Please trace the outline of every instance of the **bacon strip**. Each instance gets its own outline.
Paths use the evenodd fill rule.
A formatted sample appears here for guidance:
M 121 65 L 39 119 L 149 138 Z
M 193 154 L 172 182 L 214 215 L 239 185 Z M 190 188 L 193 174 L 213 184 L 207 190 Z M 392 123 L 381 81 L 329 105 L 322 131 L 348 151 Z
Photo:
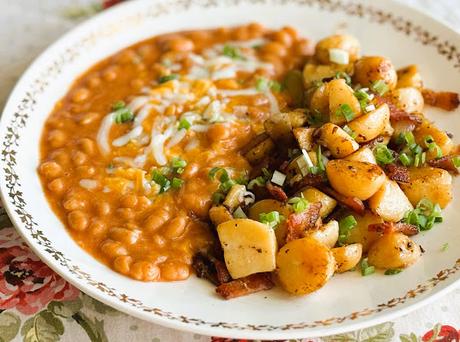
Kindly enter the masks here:
M 385 102 L 388 106 L 390 111 L 390 119 L 393 121 L 407 121 L 412 122 L 416 124 L 420 124 L 423 120 L 418 116 L 414 114 L 410 113 L 409 113 L 399 108 L 392 102 L 391 98 L 387 97 L 375 96 L 375 100 L 376 100 L 378 106 L 384 104 Z
M 354 211 L 359 214 L 361 215 L 364 213 L 365 209 L 364 203 L 358 198 L 354 197 L 348 197 L 341 194 L 337 192 L 331 188 L 326 186 L 322 186 L 318 188 L 328 195 L 332 197 L 338 201 L 338 202 Z
M 433 167 L 440 168 L 446 170 L 455 174 L 459 174 L 458 168 L 454 165 L 453 158 L 457 156 L 448 155 L 450 156 L 444 156 L 438 159 L 433 159 L 428 161 L 428 164 Z
M 289 190 L 289 192 L 293 194 L 297 192 L 306 187 L 310 186 L 317 187 L 325 183 L 326 179 L 320 174 L 312 174 L 310 173 L 305 176 L 299 181 L 294 183 Z
M 317 202 L 309 205 L 307 209 L 300 213 L 293 213 L 289 215 L 286 221 L 286 230 L 287 228 L 286 242 L 298 239 L 304 237 L 307 231 L 315 228 L 320 217 L 320 210 L 322 206 L 322 202 Z
M 376 232 L 386 234 L 397 232 L 400 232 L 408 236 L 412 236 L 418 234 L 419 230 L 417 226 L 411 224 L 400 222 L 396 223 L 392 222 L 382 222 L 384 223 L 370 224 L 367 229 L 372 232 Z
M 389 164 L 385 166 L 385 171 L 387 175 L 390 179 L 399 183 L 409 183 L 410 181 L 410 175 L 408 170 L 406 167 L 394 164 Z
M 288 200 L 288 196 L 287 195 L 281 187 L 273 184 L 271 182 L 267 182 L 266 187 L 272 197 L 279 201 L 284 202 L 285 202 Z
M 206 279 L 212 282 L 213 284 L 218 285 L 231 281 L 232 279 L 228 271 L 224 262 L 215 258 L 215 257 L 201 253 L 197 253 L 193 258 L 192 265 L 198 277 Z
M 437 92 L 430 89 L 423 89 L 422 92 L 425 104 L 437 107 L 448 111 L 452 111 L 459 107 L 460 101 L 458 93 L 452 92 L 444 92 L 446 91 Z
M 216 288 L 216 292 L 226 300 L 234 298 L 251 294 L 257 292 L 270 289 L 274 287 L 274 284 L 271 278 L 270 273 L 256 273 L 258 274 L 253 274 L 246 277 L 234 280 L 220 285 Z

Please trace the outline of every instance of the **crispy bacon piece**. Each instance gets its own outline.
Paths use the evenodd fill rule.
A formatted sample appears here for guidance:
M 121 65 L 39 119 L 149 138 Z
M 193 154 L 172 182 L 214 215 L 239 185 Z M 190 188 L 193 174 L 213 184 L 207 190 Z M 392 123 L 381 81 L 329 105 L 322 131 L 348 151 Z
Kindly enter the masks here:
M 399 183 L 409 183 L 410 181 L 410 175 L 408 170 L 406 167 L 394 164 L 389 164 L 385 166 L 385 171 L 387 175 L 390 179 Z
M 257 273 L 219 285 L 216 289 L 216 293 L 220 295 L 225 299 L 230 299 L 251 294 L 257 292 L 270 289 L 274 287 L 274 284 L 271 278 L 270 273 Z
M 420 124 L 422 121 L 421 117 L 417 115 L 410 113 L 407 112 L 399 108 L 392 102 L 391 98 L 387 97 L 375 96 L 375 99 L 377 103 L 377 105 L 381 105 L 385 103 L 388 105 L 390 112 L 390 117 L 392 121 L 407 121 L 412 122 L 416 124 Z
M 453 161 L 453 158 L 457 156 L 449 155 L 448 156 L 444 156 L 438 159 L 433 159 L 428 161 L 428 164 L 433 167 L 440 168 L 446 170 L 455 174 L 459 174 L 459 172 Z
M 459 107 L 460 101 L 458 93 L 452 92 L 447 92 L 443 91 L 439 92 L 429 89 L 423 89 L 422 92 L 425 104 L 437 107 L 448 111 L 452 111 Z
M 358 198 L 354 197 L 348 197 L 341 194 L 337 192 L 331 188 L 327 186 L 323 186 L 319 187 L 319 189 L 328 195 L 332 197 L 338 201 L 338 202 L 354 211 L 359 214 L 361 215 L 364 213 L 365 209 L 364 203 Z
M 418 234 L 419 230 L 417 226 L 411 224 L 400 222 L 396 223 L 392 222 L 382 222 L 384 223 L 371 224 L 367 227 L 369 231 L 387 234 L 395 232 L 400 232 L 408 236 L 412 236 Z
M 321 202 L 317 202 L 309 205 L 307 209 L 300 213 L 293 213 L 289 215 L 286 221 L 286 230 L 287 228 L 286 242 L 298 239 L 304 237 L 306 232 L 311 229 L 314 229 L 319 221 L 318 220 L 320 217 L 320 210 L 322 206 Z
M 215 257 L 201 253 L 197 253 L 193 258 L 192 265 L 198 277 L 206 279 L 212 282 L 213 284 L 218 285 L 231 281 L 232 279 L 228 271 L 224 262 L 215 258 Z
M 267 182 L 266 187 L 272 197 L 279 201 L 284 202 L 285 202 L 288 200 L 288 196 L 287 195 L 281 187 L 273 184 L 271 182 Z
M 325 183 L 326 179 L 323 175 L 319 174 L 312 174 L 310 173 L 305 176 L 299 181 L 294 183 L 289 190 L 290 193 L 294 194 L 306 187 L 310 186 L 317 187 Z

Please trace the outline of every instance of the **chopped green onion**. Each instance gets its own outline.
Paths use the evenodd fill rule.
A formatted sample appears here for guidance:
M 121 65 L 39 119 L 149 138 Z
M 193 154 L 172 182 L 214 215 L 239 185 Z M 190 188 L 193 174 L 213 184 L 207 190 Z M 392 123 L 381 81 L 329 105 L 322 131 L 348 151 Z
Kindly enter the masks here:
M 429 136 L 425 136 L 423 141 L 424 141 L 425 146 L 427 147 L 430 152 L 436 151 L 436 158 L 438 159 L 442 157 L 443 156 L 442 151 L 442 150 L 437 144 L 431 135 L 427 135 Z
M 132 111 L 127 107 L 123 101 L 118 101 L 112 106 L 113 112 L 113 116 L 115 123 L 119 124 L 134 120 L 134 115 Z
M 225 198 L 225 194 L 218 192 L 214 192 L 211 199 L 212 201 L 212 203 L 216 205 L 221 203 Z
M 386 165 L 392 163 L 395 159 L 392 152 L 387 146 L 383 144 L 378 144 L 375 148 L 373 152 L 376 159 L 378 163 Z
M 176 189 L 177 189 L 181 188 L 184 183 L 184 180 L 180 179 L 181 178 L 174 177 L 171 182 L 171 188 Z
M 421 230 L 428 230 L 432 228 L 435 224 L 443 221 L 441 208 L 438 203 L 434 204 L 429 200 L 425 198 L 420 200 L 415 209 L 406 213 L 403 219 L 403 222 L 415 225 Z
M 412 161 L 409 156 L 405 153 L 401 153 L 399 156 L 399 159 L 404 166 L 408 166 L 411 165 Z
M 250 181 L 249 182 L 247 186 L 248 189 L 251 190 L 257 185 L 257 186 L 261 187 L 265 186 L 266 182 L 266 179 L 263 177 L 262 176 L 258 176 Z
M 323 159 L 323 153 L 322 155 L 321 145 L 318 145 L 317 150 L 316 157 L 317 155 L 317 166 L 320 172 L 324 172 L 325 171 L 325 167 Z
M 209 178 L 214 179 L 216 177 L 217 173 L 222 172 L 222 173 L 227 175 L 228 178 L 228 174 L 225 168 L 217 167 L 213 167 L 209 172 L 208 174 Z
M 389 89 L 388 85 L 382 80 L 380 80 L 373 82 L 373 84 L 371 85 L 371 89 L 379 95 L 382 96 L 386 93 Z
M 339 245 L 343 245 L 346 241 L 350 232 L 357 224 L 357 222 L 353 215 L 349 215 L 339 221 L 339 236 L 338 241 Z
M 183 173 L 185 166 L 186 168 L 187 162 L 179 157 L 174 157 L 171 162 L 171 166 L 173 169 L 173 171 L 179 174 Z
M 384 275 L 394 275 L 398 274 L 402 272 L 402 269 L 395 268 L 397 269 L 387 269 L 384 273 Z
M 241 208 L 242 207 L 238 207 L 233 213 L 233 217 L 235 218 L 239 218 L 243 219 L 247 218 L 247 216 Z
M 398 145 L 399 144 L 401 144 L 405 143 L 411 150 L 415 148 L 417 146 L 415 140 L 415 138 L 412 132 L 408 131 L 410 132 L 405 132 L 401 133 L 397 140 Z
M 360 264 L 361 272 L 362 276 L 367 276 L 372 274 L 375 273 L 375 267 L 368 264 L 368 258 L 363 258 Z
M 452 158 L 452 161 L 455 167 L 458 167 L 456 168 L 460 167 L 460 156 L 456 156 Z
M 356 132 L 355 132 L 347 125 L 343 126 L 342 128 L 351 138 L 356 139 L 357 135 Z
M 240 177 L 239 177 L 235 179 L 234 178 L 235 183 L 242 185 L 246 185 L 248 184 L 248 180 L 247 177 L 243 176 L 242 176 Z
M 361 109 L 364 111 L 365 111 L 368 106 L 370 101 L 374 98 L 374 95 L 367 92 L 368 90 L 368 88 L 360 88 L 354 92 L 355 97 L 357 98 L 360 104 Z
M 268 169 L 266 168 L 262 168 L 262 170 L 261 170 L 263 175 L 264 175 L 265 178 L 270 179 L 272 175 Z
M 126 107 L 126 105 L 124 101 L 121 100 L 116 102 L 112 105 L 112 110 L 117 111 L 115 110 L 121 109 Z
M 227 44 L 223 47 L 223 55 L 229 57 L 233 59 L 243 59 L 243 57 L 240 52 L 238 48 Z
M 178 129 L 180 130 L 181 129 L 185 129 L 187 130 L 191 127 L 191 123 L 186 119 L 184 118 L 179 121 Z
M 160 77 L 158 81 L 160 84 L 165 83 L 169 81 L 174 80 L 179 78 L 179 75 L 175 74 L 171 74 L 169 75 L 168 75 Z
M 351 83 L 351 77 L 347 73 L 340 71 L 341 72 L 337 72 L 334 77 L 336 79 L 344 79 L 348 86 L 349 85 L 350 87 Z
M 265 78 L 258 78 L 256 81 L 256 90 L 260 92 L 265 92 L 271 89 L 272 90 L 276 92 L 278 92 L 282 90 L 282 85 L 278 82 L 273 80 L 269 80 Z
M 441 252 L 442 251 L 444 252 L 448 250 L 449 246 L 449 245 L 448 243 L 444 243 L 441 248 Z
M 322 125 L 327 122 L 327 119 L 325 115 L 324 115 L 319 111 L 315 109 L 311 112 L 309 114 L 307 118 L 309 125 L 316 127 L 318 127 Z
M 336 111 L 336 113 L 335 113 L 337 117 L 343 116 L 345 118 L 347 122 L 352 121 L 355 116 L 354 112 L 348 104 L 342 104 Z
M 171 183 L 167 178 L 166 176 L 165 176 L 156 169 L 155 168 L 152 172 L 152 181 L 153 181 L 160 186 L 160 190 L 159 193 L 167 192 L 166 191 L 170 189 Z
M 417 167 L 421 166 L 422 164 L 422 153 L 417 153 L 414 158 L 414 166 Z
M 334 48 L 330 49 L 329 50 L 329 60 L 334 63 L 345 65 L 349 63 L 349 54 L 346 50 Z
M 260 213 L 259 217 L 259 221 L 262 223 L 267 224 L 269 227 L 274 228 L 285 218 L 281 215 L 280 215 L 278 211 L 271 211 L 273 212 L 265 213 Z
M 232 187 L 232 186 L 236 184 L 237 183 L 233 180 L 229 179 L 225 181 L 221 181 L 219 188 L 222 192 L 227 193 Z
M 309 202 L 305 199 L 301 197 L 293 197 L 287 202 L 290 204 L 291 204 L 293 209 L 295 213 L 300 213 L 304 211 L 308 208 L 309 204 Z
M 275 170 L 271 179 L 271 182 L 280 186 L 283 186 L 284 182 L 285 182 L 286 176 L 285 174 L 280 172 L 276 170 Z

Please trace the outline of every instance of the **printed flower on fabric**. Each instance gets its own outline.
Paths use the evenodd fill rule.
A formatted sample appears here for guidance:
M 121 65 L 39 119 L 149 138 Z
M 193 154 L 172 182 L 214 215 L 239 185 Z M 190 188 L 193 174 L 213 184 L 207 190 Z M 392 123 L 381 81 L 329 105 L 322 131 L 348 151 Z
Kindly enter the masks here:
M 0 309 L 6 309 L 15 308 L 22 313 L 27 315 L 34 314 L 48 304 L 51 300 L 72 300 L 77 298 L 80 291 L 68 283 L 53 271 L 36 256 L 32 252 L 19 236 L 13 227 L 0 230 Z

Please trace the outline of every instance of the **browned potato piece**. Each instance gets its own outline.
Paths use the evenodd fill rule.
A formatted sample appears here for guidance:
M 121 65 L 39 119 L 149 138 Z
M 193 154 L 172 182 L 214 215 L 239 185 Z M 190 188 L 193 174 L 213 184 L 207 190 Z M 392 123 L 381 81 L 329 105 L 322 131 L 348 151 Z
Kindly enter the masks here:
M 336 273 L 342 273 L 348 271 L 355 267 L 361 259 L 362 255 L 362 245 L 358 243 L 354 243 L 356 244 L 352 244 L 340 247 L 334 248 L 331 250 L 333 254 L 336 261 L 337 266 Z
M 373 151 L 368 147 L 367 146 L 363 146 L 358 150 L 345 158 L 347 160 L 354 161 L 367 162 L 373 164 L 377 164 Z
M 311 203 L 320 202 L 322 205 L 320 210 L 320 214 L 322 218 L 327 216 L 333 211 L 337 204 L 336 200 L 317 189 L 312 187 L 308 187 L 301 191 L 301 193 L 306 200 Z
M 334 247 L 337 242 L 339 235 L 339 226 L 337 220 L 331 220 L 317 229 L 311 230 L 307 232 L 306 236 L 313 238 L 330 248 Z
M 307 116 L 304 110 L 295 110 L 286 113 L 292 128 L 295 128 L 304 126 L 307 122 Z
M 313 134 L 315 130 L 314 128 L 298 127 L 300 128 L 294 128 L 293 131 L 295 137 L 298 143 L 300 148 L 308 151 L 312 150 L 313 146 Z
M 250 164 L 255 165 L 259 163 L 273 151 L 275 146 L 271 138 L 267 138 L 257 145 L 248 151 L 244 156 L 247 159 Z
M 320 65 L 307 63 L 304 68 L 303 72 L 304 84 L 307 89 L 311 87 L 316 81 L 321 81 L 326 78 L 331 78 L 335 76 L 339 72 L 343 72 L 350 73 L 352 69 L 352 65 L 336 65 L 338 64 Z
M 213 206 L 209 211 L 209 217 L 212 223 L 216 226 L 217 226 L 222 223 L 230 220 L 234 218 L 233 217 L 229 211 L 228 210 L 228 209 L 223 206 Z
M 404 192 L 413 206 L 416 206 L 421 199 L 426 198 L 433 203 L 438 203 L 442 209 L 444 208 L 449 204 L 452 199 L 452 177 L 448 171 L 442 169 L 430 167 L 422 167 L 418 168 L 409 168 L 410 178 L 410 182 L 406 184 L 401 183 L 401 187 Z
M 347 237 L 345 242 L 349 244 L 354 243 L 360 243 L 363 248 L 363 252 L 367 252 L 371 245 L 375 241 L 380 237 L 379 233 L 373 231 L 369 231 L 368 226 L 371 224 L 376 224 L 383 223 L 383 219 L 380 217 L 367 210 L 363 215 L 353 215 L 357 221 L 357 225 L 353 228 L 352 228 Z
M 385 181 L 386 177 L 384 172 L 379 166 L 372 164 L 363 162 L 343 160 L 332 160 L 327 163 L 326 170 L 327 176 L 332 187 L 338 192 L 345 196 L 352 197 L 356 197 L 362 200 L 367 200 L 378 191 Z
M 397 88 L 410 87 L 414 87 L 420 90 L 423 86 L 423 84 L 421 76 L 416 65 L 410 65 L 406 67 L 398 70 L 397 71 L 397 77 L 398 79 L 397 84 Z
M 323 39 L 318 42 L 315 48 L 315 57 L 318 62 L 322 64 L 326 64 L 331 63 L 329 56 L 329 49 L 340 49 L 348 52 L 350 64 L 359 58 L 360 50 L 360 45 L 358 40 L 354 37 L 350 35 L 342 34 L 336 34 Z
M 343 158 L 349 155 L 355 151 L 359 149 L 359 144 L 344 131 L 343 129 L 336 125 L 331 123 L 326 123 L 319 129 L 318 134 L 318 142 L 329 149 L 334 158 Z
M 334 273 L 336 265 L 333 255 L 329 248 L 314 239 L 308 237 L 291 241 L 284 245 L 279 251 L 276 259 L 277 269 L 277 273 L 281 286 L 290 293 L 297 295 L 307 294 L 315 291 L 324 286 Z
M 395 104 L 400 108 L 409 113 L 420 112 L 423 110 L 424 105 L 424 101 L 423 97 L 421 93 L 417 88 L 411 87 L 405 87 L 403 88 L 398 88 L 392 91 L 391 95 Z
M 310 102 L 310 109 L 313 111 L 318 111 L 323 114 L 327 114 L 329 111 L 329 99 L 328 88 L 326 84 L 323 84 L 314 91 L 311 97 Z
M 353 77 L 353 81 L 359 84 L 364 87 L 371 87 L 373 83 L 379 80 L 383 80 L 388 86 L 390 90 L 395 88 L 397 81 L 397 75 L 394 67 L 390 60 L 384 57 L 378 56 L 365 56 L 356 61 L 354 66 L 355 66 Z
M 233 279 L 244 277 L 254 273 L 269 272 L 275 270 L 276 264 L 277 241 L 273 229 L 267 225 L 250 219 L 234 219 L 221 223 L 216 229 L 223 249 L 225 262 L 228 270 Z
M 355 119 L 361 115 L 361 107 L 357 98 L 355 97 L 353 89 L 347 85 L 344 79 L 335 79 L 330 81 L 327 85 L 327 91 L 329 99 L 329 118 L 331 122 L 337 125 L 341 125 L 347 122 L 346 118 L 341 114 L 340 107 L 343 105 L 348 105 L 353 112 Z
M 289 114 L 287 113 L 278 113 L 271 115 L 270 119 L 269 119 L 264 122 L 264 127 L 267 133 L 273 140 L 277 142 L 281 141 L 286 142 L 290 141 L 293 136 L 292 131 L 292 127 Z
M 417 143 L 423 147 L 425 147 L 424 141 L 425 137 L 430 136 L 433 138 L 436 143 L 441 149 L 443 155 L 447 155 L 451 153 L 454 147 L 454 144 L 450 137 L 443 131 L 427 120 L 425 120 L 414 130 L 414 136 Z M 427 152 L 427 159 L 432 159 L 436 158 L 436 150 L 431 152 Z
M 421 251 L 419 246 L 408 237 L 401 233 L 388 233 L 390 234 L 385 234 L 372 245 L 368 254 L 368 260 L 369 264 L 381 269 L 394 269 L 407 267 L 415 263 L 421 257 Z
M 387 124 L 389 124 L 390 114 L 389 109 L 387 104 L 384 104 L 374 110 L 359 117 L 355 119 L 348 124 L 349 128 L 353 130 L 356 134 L 355 140 L 360 143 L 367 142 L 374 139 L 383 132 Z
M 261 213 L 266 213 L 274 211 L 277 211 L 286 218 L 288 217 L 291 212 L 291 210 L 289 206 L 279 201 L 271 199 L 266 199 L 255 202 L 249 209 L 248 216 L 251 220 L 259 221 Z M 276 238 L 279 246 L 281 246 L 285 243 L 287 231 L 286 229 L 285 220 L 282 223 L 278 225 L 275 231 Z
M 370 198 L 368 203 L 371 210 L 386 221 L 397 222 L 401 220 L 407 212 L 413 209 L 413 207 L 408 199 L 397 183 L 388 179 L 387 179 L 383 186 Z

